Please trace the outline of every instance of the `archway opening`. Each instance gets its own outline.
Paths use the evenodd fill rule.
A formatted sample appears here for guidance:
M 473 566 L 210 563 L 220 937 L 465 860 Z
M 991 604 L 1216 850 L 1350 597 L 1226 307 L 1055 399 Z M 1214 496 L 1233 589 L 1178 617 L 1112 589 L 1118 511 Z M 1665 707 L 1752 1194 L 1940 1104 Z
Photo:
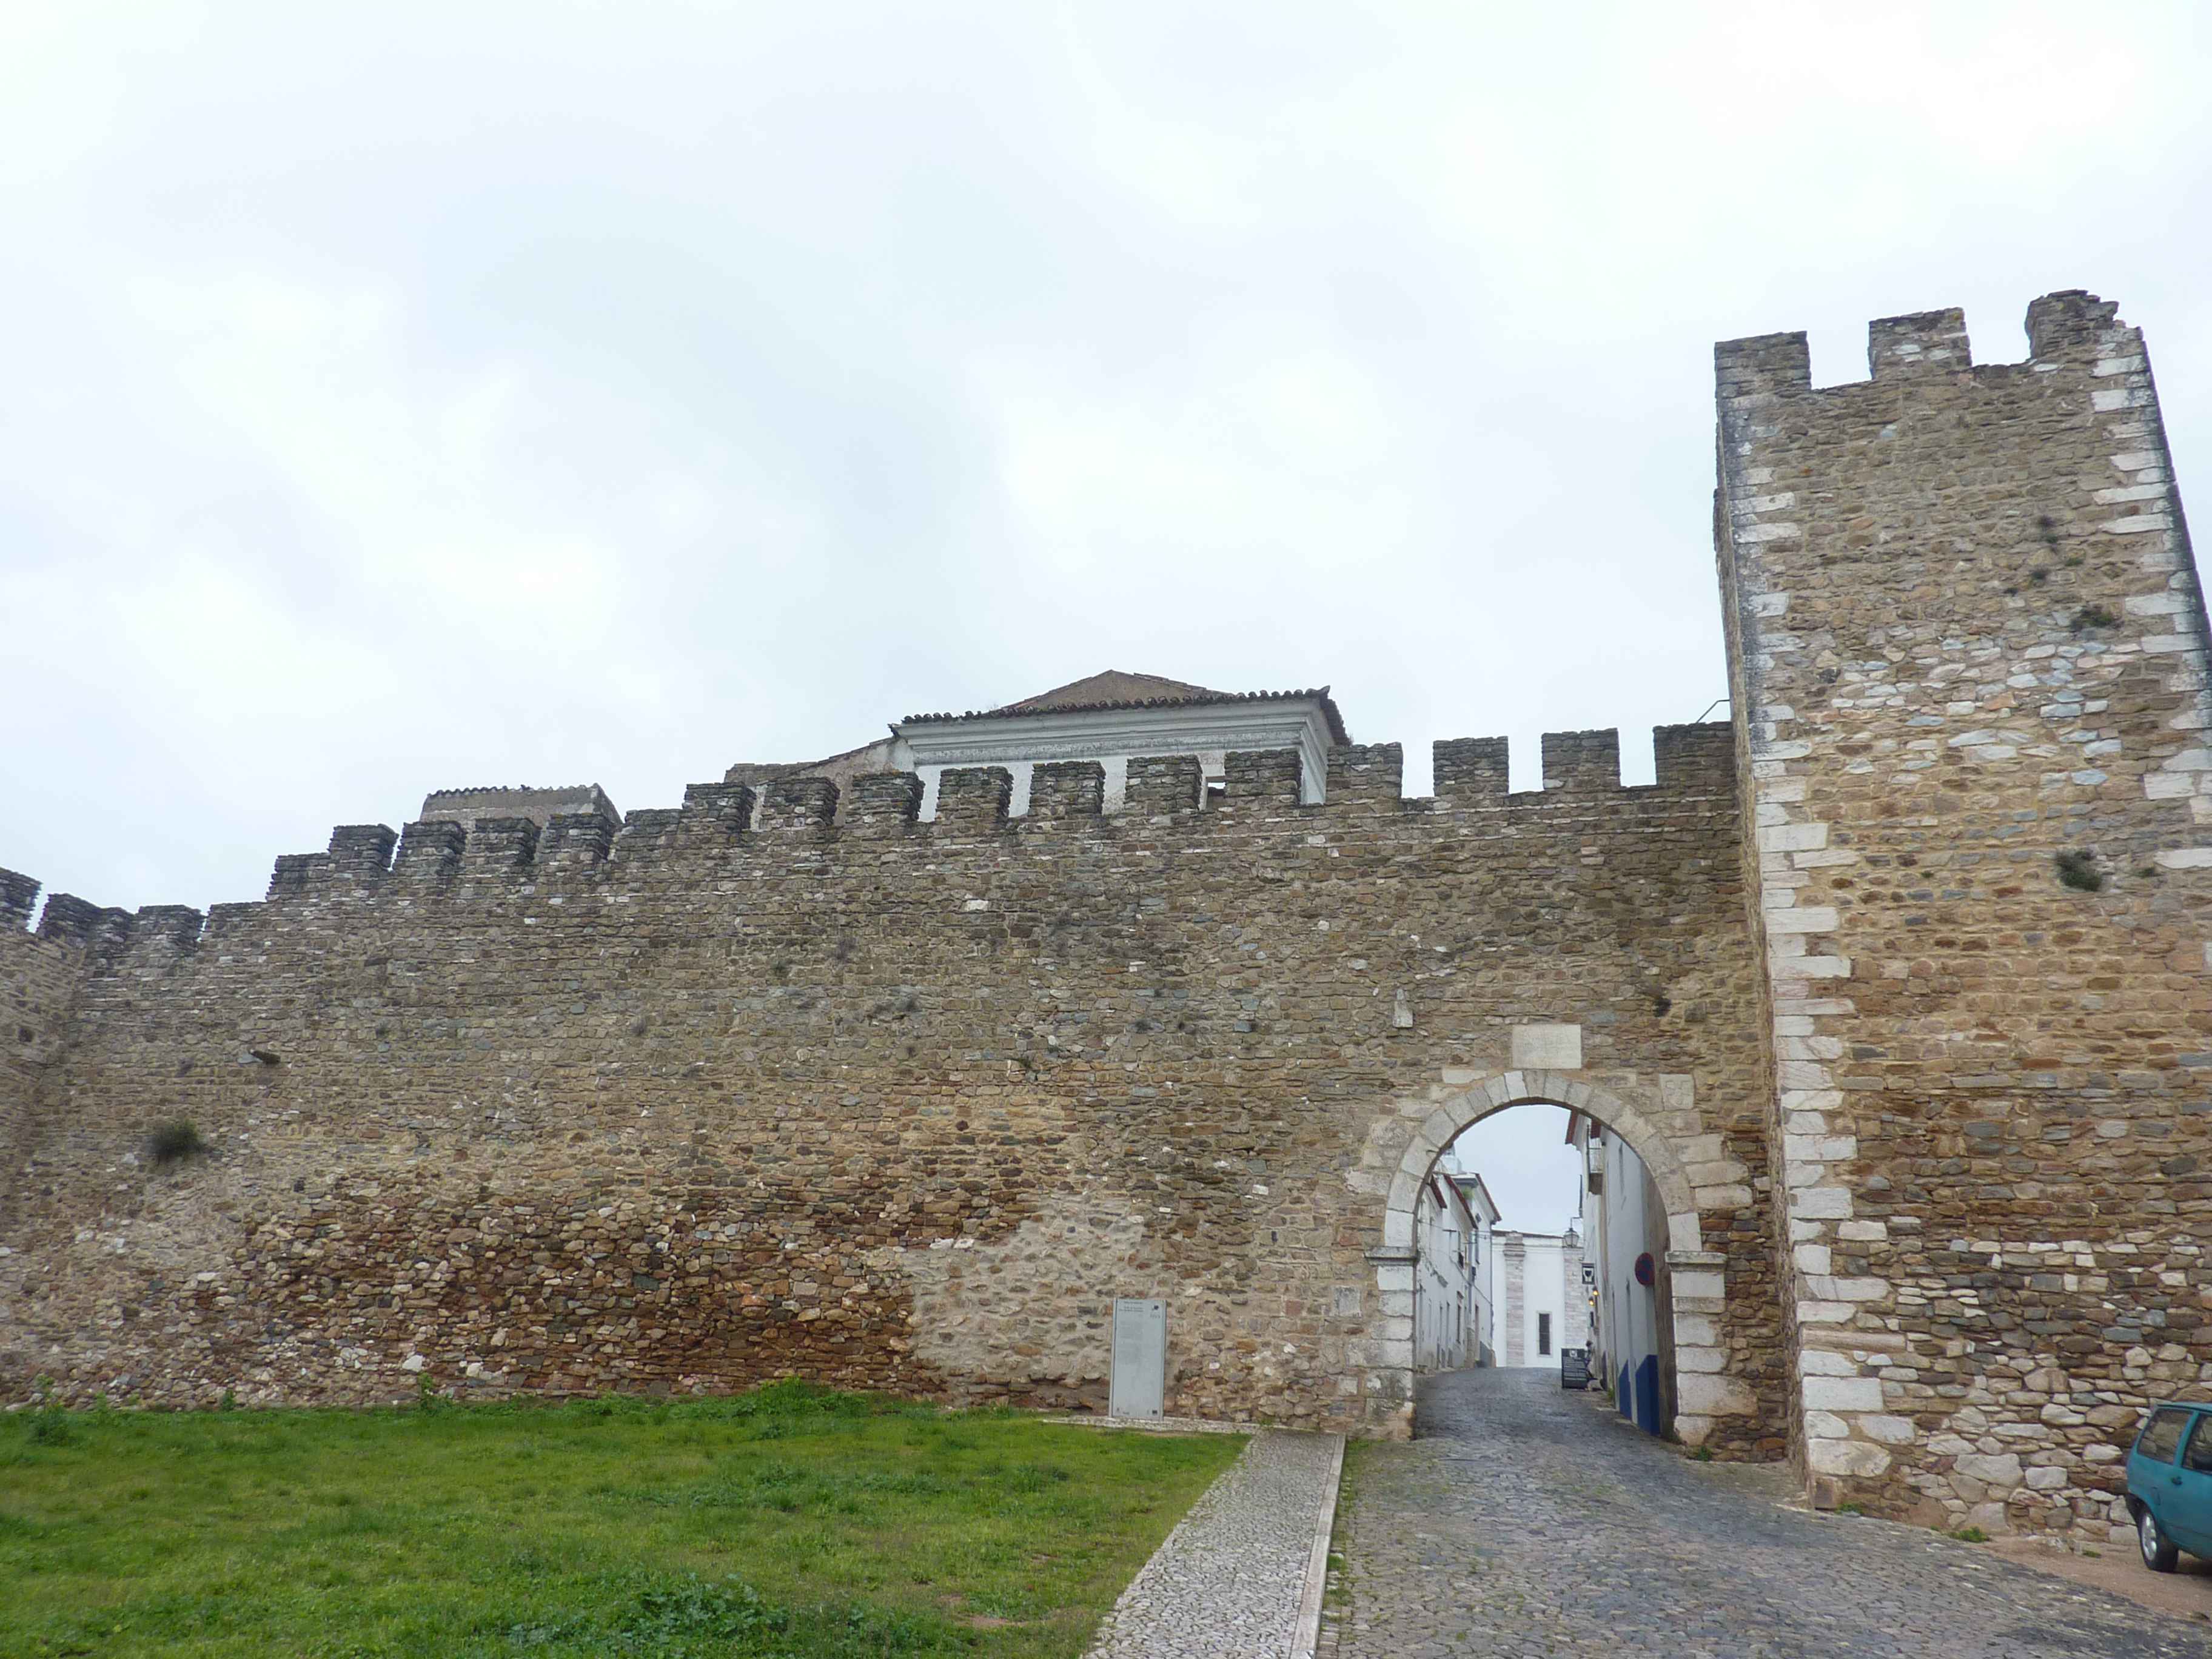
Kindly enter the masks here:
M 1405 1419 L 1411 1433 L 1430 1432 L 1432 1413 L 1449 1417 L 1488 1389 L 1543 1387 L 1602 1395 L 1622 1417 L 1648 1434 L 1702 1440 L 1706 1419 L 1680 1416 L 1677 1264 L 1692 1270 L 1690 1364 L 1705 1371 L 1719 1364 L 1711 1316 L 1719 1312 L 1716 1258 L 1705 1255 L 1687 1181 L 1671 1148 L 1633 1109 L 1591 1088 L 1501 1091 L 1495 1084 L 1435 1112 L 1407 1149 L 1376 1261 L 1386 1302 L 1405 1316 Z

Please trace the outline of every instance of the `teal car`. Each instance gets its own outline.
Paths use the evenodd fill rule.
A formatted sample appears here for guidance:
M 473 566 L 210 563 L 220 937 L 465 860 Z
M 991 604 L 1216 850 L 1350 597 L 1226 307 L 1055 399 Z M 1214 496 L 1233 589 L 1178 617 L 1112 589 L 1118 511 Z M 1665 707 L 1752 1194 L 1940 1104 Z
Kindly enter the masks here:
M 2127 1504 L 2136 1523 L 2143 1561 L 2154 1571 L 2172 1572 L 2180 1551 L 2212 1559 L 2212 1402 L 2174 1401 L 2154 1407 L 2136 1439 L 2126 1465 Z

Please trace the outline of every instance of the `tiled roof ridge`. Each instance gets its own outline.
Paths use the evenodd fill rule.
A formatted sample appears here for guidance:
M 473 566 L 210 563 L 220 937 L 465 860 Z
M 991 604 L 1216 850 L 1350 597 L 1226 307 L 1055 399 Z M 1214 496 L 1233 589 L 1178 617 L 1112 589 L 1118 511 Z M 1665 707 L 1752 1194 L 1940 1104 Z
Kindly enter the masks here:
M 430 791 L 425 799 L 434 799 L 450 795 L 496 793 L 564 793 L 603 792 L 602 787 L 595 782 L 573 785 L 459 786 Z
M 1216 695 L 1217 689 L 1156 674 L 1109 668 L 1005 704 L 992 712 L 1018 711 L 1119 702 L 1128 702 L 1148 697 L 1194 697 Z
M 938 723 L 968 719 L 999 718 L 1013 719 L 1036 718 L 1048 715 L 1139 708 L 1202 706 L 1311 698 L 1323 703 L 1334 736 L 1339 743 L 1349 742 L 1328 685 L 1294 690 L 1208 693 L 1199 696 L 1163 696 L 1033 708 L 1009 705 L 993 709 L 916 714 L 907 716 L 900 724 Z

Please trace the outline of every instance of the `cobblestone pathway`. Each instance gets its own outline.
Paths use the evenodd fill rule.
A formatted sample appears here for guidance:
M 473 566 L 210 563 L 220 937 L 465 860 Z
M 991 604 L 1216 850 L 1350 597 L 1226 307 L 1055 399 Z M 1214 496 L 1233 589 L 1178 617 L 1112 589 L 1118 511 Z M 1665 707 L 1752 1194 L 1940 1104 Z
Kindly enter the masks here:
M 1090 1651 L 1091 1659 L 1281 1659 L 1289 1650 L 1324 1495 L 1340 1443 L 1332 1436 L 1263 1432 L 1254 1437 L 1243 1456 L 1202 1497 L 1122 1594 Z
M 1608 1418 L 1598 1401 L 1563 1392 L 1551 1371 L 1492 1370 L 1448 1374 L 1423 1383 L 1420 1439 L 1354 1447 L 1335 1547 L 1344 1555 L 1320 1652 L 1343 1659 L 1606 1655 L 1804 1656 L 1942 1656 L 1942 1659 L 2203 1659 L 2212 1651 L 2212 1628 L 2033 1571 L 1916 1528 L 1780 1510 L 1758 1473 L 1698 1463 Z

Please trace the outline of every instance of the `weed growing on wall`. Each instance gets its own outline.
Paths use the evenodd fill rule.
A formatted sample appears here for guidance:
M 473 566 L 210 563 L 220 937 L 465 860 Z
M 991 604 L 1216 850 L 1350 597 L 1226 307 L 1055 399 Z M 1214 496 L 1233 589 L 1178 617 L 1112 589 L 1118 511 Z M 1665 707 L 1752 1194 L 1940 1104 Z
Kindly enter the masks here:
M 210 1154 L 211 1149 L 191 1119 L 175 1118 L 156 1122 L 145 1137 L 145 1153 L 155 1168 L 165 1168 Z
M 2094 892 L 2102 890 L 2106 880 L 2096 866 L 2094 854 L 2081 850 L 2068 849 L 2057 854 L 2054 860 L 2060 882 L 2069 889 Z

